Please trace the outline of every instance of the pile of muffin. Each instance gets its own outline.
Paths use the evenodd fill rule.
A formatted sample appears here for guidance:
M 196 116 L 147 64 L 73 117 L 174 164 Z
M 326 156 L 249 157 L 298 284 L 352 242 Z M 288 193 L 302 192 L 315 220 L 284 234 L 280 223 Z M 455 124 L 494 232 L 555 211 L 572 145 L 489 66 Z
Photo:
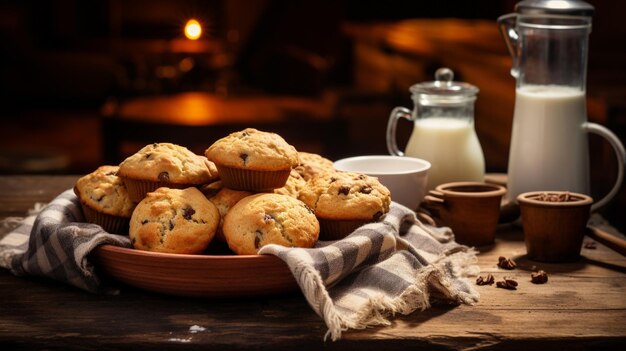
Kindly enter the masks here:
M 331 161 L 317 154 L 298 151 L 277 134 L 248 128 L 215 141 L 205 152 L 203 157 L 178 144 L 158 143 L 147 145 L 117 166 L 105 165 L 77 180 L 74 188 L 87 221 L 102 226 L 107 232 L 128 235 L 134 248 L 149 251 L 188 254 L 203 254 L 213 240 L 224 241 L 234 253 L 239 255 L 256 254 L 261 247 L 271 243 L 291 247 L 311 248 L 319 240 L 335 240 L 343 238 L 359 226 L 377 220 L 388 211 L 391 199 L 389 190 L 380 183 L 377 178 L 357 173 L 336 171 Z

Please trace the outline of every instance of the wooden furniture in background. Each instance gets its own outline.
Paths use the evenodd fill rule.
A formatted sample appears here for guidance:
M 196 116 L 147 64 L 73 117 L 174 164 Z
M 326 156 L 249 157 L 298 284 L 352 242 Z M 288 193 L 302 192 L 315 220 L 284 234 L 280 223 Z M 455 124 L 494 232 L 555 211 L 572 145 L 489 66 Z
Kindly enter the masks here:
M 103 119 L 102 134 L 104 161 L 110 163 L 118 163 L 144 145 L 155 142 L 173 142 L 187 147 L 200 154 L 216 140 L 233 132 L 249 127 L 278 133 L 299 150 L 327 154 L 336 146 L 335 136 L 342 135 L 338 122 L 334 117 L 334 110 L 336 103 L 336 95 L 328 94 L 315 98 L 258 95 L 254 96 L 230 96 L 224 97 L 202 92 L 190 92 L 171 95 L 140 97 L 119 102 L 111 101 L 104 106 L 102 111 Z

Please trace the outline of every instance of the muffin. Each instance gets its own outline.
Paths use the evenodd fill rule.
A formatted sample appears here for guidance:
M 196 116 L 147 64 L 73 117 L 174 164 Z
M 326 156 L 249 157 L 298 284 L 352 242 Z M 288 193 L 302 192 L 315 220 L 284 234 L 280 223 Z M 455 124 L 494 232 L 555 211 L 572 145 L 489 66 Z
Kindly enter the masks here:
M 191 187 L 184 189 L 175 189 L 163 187 L 149 193 L 138 205 L 133 212 L 130 222 L 129 236 L 134 247 L 141 250 L 170 253 L 187 254 L 200 254 L 206 249 L 214 237 L 220 218 L 218 210 L 197 188 Z
M 264 191 L 270 191 L 284 186 L 292 169 L 298 164 L 298 154 L 294 147 L 290 145 L 278 134 L 261 131 L 252 128 L 248 128 L 242 131 L 236 132 L 216 141 L 205 152 L 205 156 L 216 165 L 224 186 L 233 189 L 257 192 Z
M 93 172 L 78 179 L 74 187 L 74 191 L 80 202 L 86 221 L 92 223 L 100 225 L 106 231 L 110 233 L 125 234 L 128 232 L 128 224 L 135 205 L 130 199 L 126 188 L 122 179 L 117 176 L 118 166 L 105 165 L 100 167 Z
M 331 160 L 325 158 L 319 154 L 303 152 L 298 152 L 299 162 L 296 168 L 297 172 L 307 181 L 317 174 L 335 171 L 333 163 Z
M 321 240 L 336 240 L 345 237 L 358 227 L 369 222 L 376 221 L 383 215 L 388 212 L 391 200 L 390 191 L 374 177 L 352 172 L 330 172 L 317 175 L 309 180 L 306 187 L 301 190 L 299 199 L 313 209 L 320 223 L 321 229 Z
M 185 147 L 169 143 L 155 143 L 146 146 L 124 160 L 119 166 L 118 176 L 122 177 L 126 185 L 132 201 L 137 202 L 141 201 L 149 191 L 153 191 L 160 187 L 178 188 L 182 189 L 192 186 L 198 186 L 217 179 L 218 173 L 215 165 L 204 157 L 193 153 Z
M 301 176 L 299 172 L 294 169 L 292 169 L 290 173 L 289 177 L 286 182 L 285 186 L 277 189 L 274 189 L 274 193 L 286 195 L 291 196 L 297 199 L 302 188 L 306 187 L 306 180 Z
M 223 232 L 229 247 L 234 252 L 240 255 L 249 255 L 256 254 L 259 249 L 265 245 L 272 244 L 277 244 L 289 247 L 297 247 L 310 248 L 314 246 L 318 239 L 320 230 L 318 221 L 310 208 L 300 201 L 290 196 L 270 193 L 263 193 L 249 196 L 241 200 L 230 209 L 224 220 Z
M 253 194 L 253 193 L 247 191 L 243 191 L 222 187 L 216 194 L 208 198 L 217 208 L 220 214 L 220 219 L 216 233 L 216 239 L 225 242 L 225 240 L 222 228 L 223 228 L 223 222 L 224 218 L 230 209 L 239 201 L 244 198 Z M 213 186 L 217 186 L 214 183 Z

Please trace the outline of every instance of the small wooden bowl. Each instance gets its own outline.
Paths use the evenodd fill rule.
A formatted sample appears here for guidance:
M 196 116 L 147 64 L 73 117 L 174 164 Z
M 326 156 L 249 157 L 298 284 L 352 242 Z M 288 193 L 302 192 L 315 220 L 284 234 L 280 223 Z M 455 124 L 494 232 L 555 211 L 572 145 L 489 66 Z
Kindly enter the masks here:
M 580 252 L 593 199 L 583 194 L 560 191 L 537 191 L 520 194 L 517 198 L 520 208 L 523 228 L 528 257 L 533 260 L 545 262 L 569 262 L 577 260 L 580 256 Z M 560 197 L 561 201 L 557 201 Z

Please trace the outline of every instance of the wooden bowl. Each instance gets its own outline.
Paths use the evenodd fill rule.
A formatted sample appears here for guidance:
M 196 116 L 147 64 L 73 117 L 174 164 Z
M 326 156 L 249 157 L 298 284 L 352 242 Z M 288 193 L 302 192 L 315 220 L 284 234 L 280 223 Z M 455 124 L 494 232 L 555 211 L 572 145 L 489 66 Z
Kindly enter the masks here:
M 114 279 L 135 287 L 164 294 L 193 297 L 226 298 L 277 294 L 298 291 L 298 286 L 288 266 L 279 258 L 269 255 L 194 255 L 159 253 L 107 245 L 102 245 L 94 250 L 92 256 L 98 269 Z

